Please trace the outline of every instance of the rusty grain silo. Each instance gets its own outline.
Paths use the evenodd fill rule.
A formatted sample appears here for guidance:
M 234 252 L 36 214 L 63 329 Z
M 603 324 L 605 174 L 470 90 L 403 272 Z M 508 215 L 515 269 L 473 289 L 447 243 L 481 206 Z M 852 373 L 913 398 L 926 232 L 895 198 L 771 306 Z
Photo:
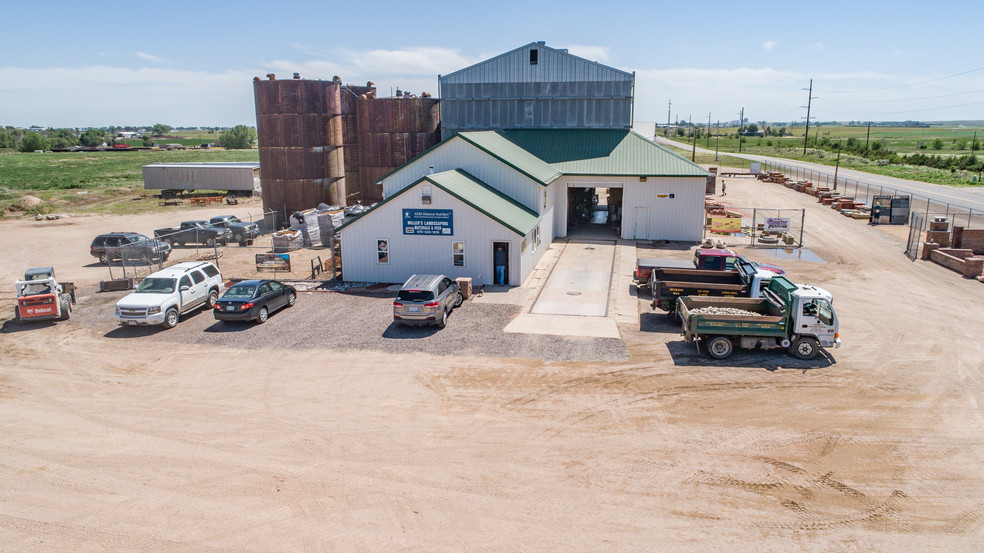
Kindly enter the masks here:
M 360 100 L 358 104 L 359 154 L 361 162 L 360 175 L 360 184 L 363 202 L 382 200 L 382 189 L 376 183 L 382 176 L 440 142 L 440 113 L 439 100 L 432 98 L 405 98 L 381 98 Z
M 254 89 L 264 209 L 289 212 L 306 209 L 321 203 L 347 205 L 343 141 L 341 93 L 342 84 L 338 82 L 307 80 L 254 80 Z
M 314 207 L 321 203 L 332 205 L 350 205 L 358 201 L 368 204 L 382 199 L 382 192 L 375 182 L 382 176 L 440 142 L 440 109 L 438 99 L 412 97 L 377 99 L 375 87 L 370 82 L 365 86 L 343 85 L 340 80 L 305 80 L 296 78 L 291 80 L 254 80 L 254 89 L 264 209 L 286 214 Z

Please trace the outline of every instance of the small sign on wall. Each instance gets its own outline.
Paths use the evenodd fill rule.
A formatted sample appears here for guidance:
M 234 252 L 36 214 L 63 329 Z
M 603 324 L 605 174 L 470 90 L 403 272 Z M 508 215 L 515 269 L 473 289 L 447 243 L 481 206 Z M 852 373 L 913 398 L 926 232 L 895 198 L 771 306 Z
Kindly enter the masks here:
M 403 235 L 436 235 L 453 236 L 453 210 L 435 209 L 402 209 L 403 221 Z

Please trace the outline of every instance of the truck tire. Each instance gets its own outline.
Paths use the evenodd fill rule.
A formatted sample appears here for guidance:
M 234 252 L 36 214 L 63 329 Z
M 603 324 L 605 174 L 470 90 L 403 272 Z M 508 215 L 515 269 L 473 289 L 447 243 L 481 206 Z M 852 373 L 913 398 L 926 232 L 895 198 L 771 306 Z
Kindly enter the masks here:
M 214 248 L 216 244 L 216 239 L 214 238 L 207 238 L 204 244 L 205 246 L 210 248 Z
M 816 357 L 819 351 L 819 345 L 814 338 L 804 336 L 795 339 L 790 347 L 790 352 L 799 359 L 804 360 L 810 360 Z
M 219 299 L 218 291 L 214 289 L 209 291 L 206 304 L 209 309 L 214 309 L 215 305 Z
M 108 253 L 109 252 L 104 251 L 100 252 L 98 258 L 100 263 L 107 265 L 110 263 L 111 259 Z
M 15 306 L 14 310 L 14 314 L 13 321 L 18 324 L 22 324 L 23 321 L 20 316 L 19 312 L 19 308 Z
M 175 327 L 178 323 L 179 317 L 177 309 L 172 307 L 166 311 L 163 326 L 166 329 L 171 329 Z
M 734 350 L 734 344 L 730 339 L 724 336 L 716 336 L 708 339 L 706 346 L 707 353 L 712 357 L 718 359 L 724 359 L 730 356 Z

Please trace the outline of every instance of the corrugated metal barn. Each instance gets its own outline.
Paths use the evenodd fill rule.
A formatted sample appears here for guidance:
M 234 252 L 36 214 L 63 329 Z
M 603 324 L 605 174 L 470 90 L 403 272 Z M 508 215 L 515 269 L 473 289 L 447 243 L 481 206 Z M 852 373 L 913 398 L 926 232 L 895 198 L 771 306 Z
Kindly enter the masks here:
M 595 128 L 630 129 L 633 113 L 634 74 L 623 71 L 572 55 L 565 50 L 547 47 L 544 42 L 535 42 L 439 78 L 441 103 L 441 134 L 444 139 L 459 131 L 519 128 Z

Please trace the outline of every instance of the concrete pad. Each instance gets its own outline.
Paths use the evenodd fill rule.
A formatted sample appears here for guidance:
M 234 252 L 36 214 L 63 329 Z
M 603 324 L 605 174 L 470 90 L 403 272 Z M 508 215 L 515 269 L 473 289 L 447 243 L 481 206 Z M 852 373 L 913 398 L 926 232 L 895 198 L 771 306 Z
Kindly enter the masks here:
M 616 250 L 614 281 L 612 292 L 612 304 L 616 323 L 636 325 L 639 321 L 639 310 L 637 289 L 632 276 L 635 269 L 636 257 L 636 250 L 634 241 L 627 241 L 618 243 Z
M 533 288 L 521 287 L 495 286 L 485 285 L 482 295 L 474 295 L 469 299 L 475 303 L 494 304 L 501 304 L 521 306 L 526 305 L 535 292 Z
M 508 333 L 518 333 L 544 335 L 612 338 L 621 339 L 615 320 L 608 317 L 590 317 L 555 315 L 546 315 L 529 313 L 519 315 L 506 326 L 504 331 Z
M 605 317 L 608 313 L 612 269 L 615 251 L 615 242 L 571 242 L 566 245 L 535 302 L 531 310 L 532 314 L 553 315 L 577 315 L 597 317 Z

